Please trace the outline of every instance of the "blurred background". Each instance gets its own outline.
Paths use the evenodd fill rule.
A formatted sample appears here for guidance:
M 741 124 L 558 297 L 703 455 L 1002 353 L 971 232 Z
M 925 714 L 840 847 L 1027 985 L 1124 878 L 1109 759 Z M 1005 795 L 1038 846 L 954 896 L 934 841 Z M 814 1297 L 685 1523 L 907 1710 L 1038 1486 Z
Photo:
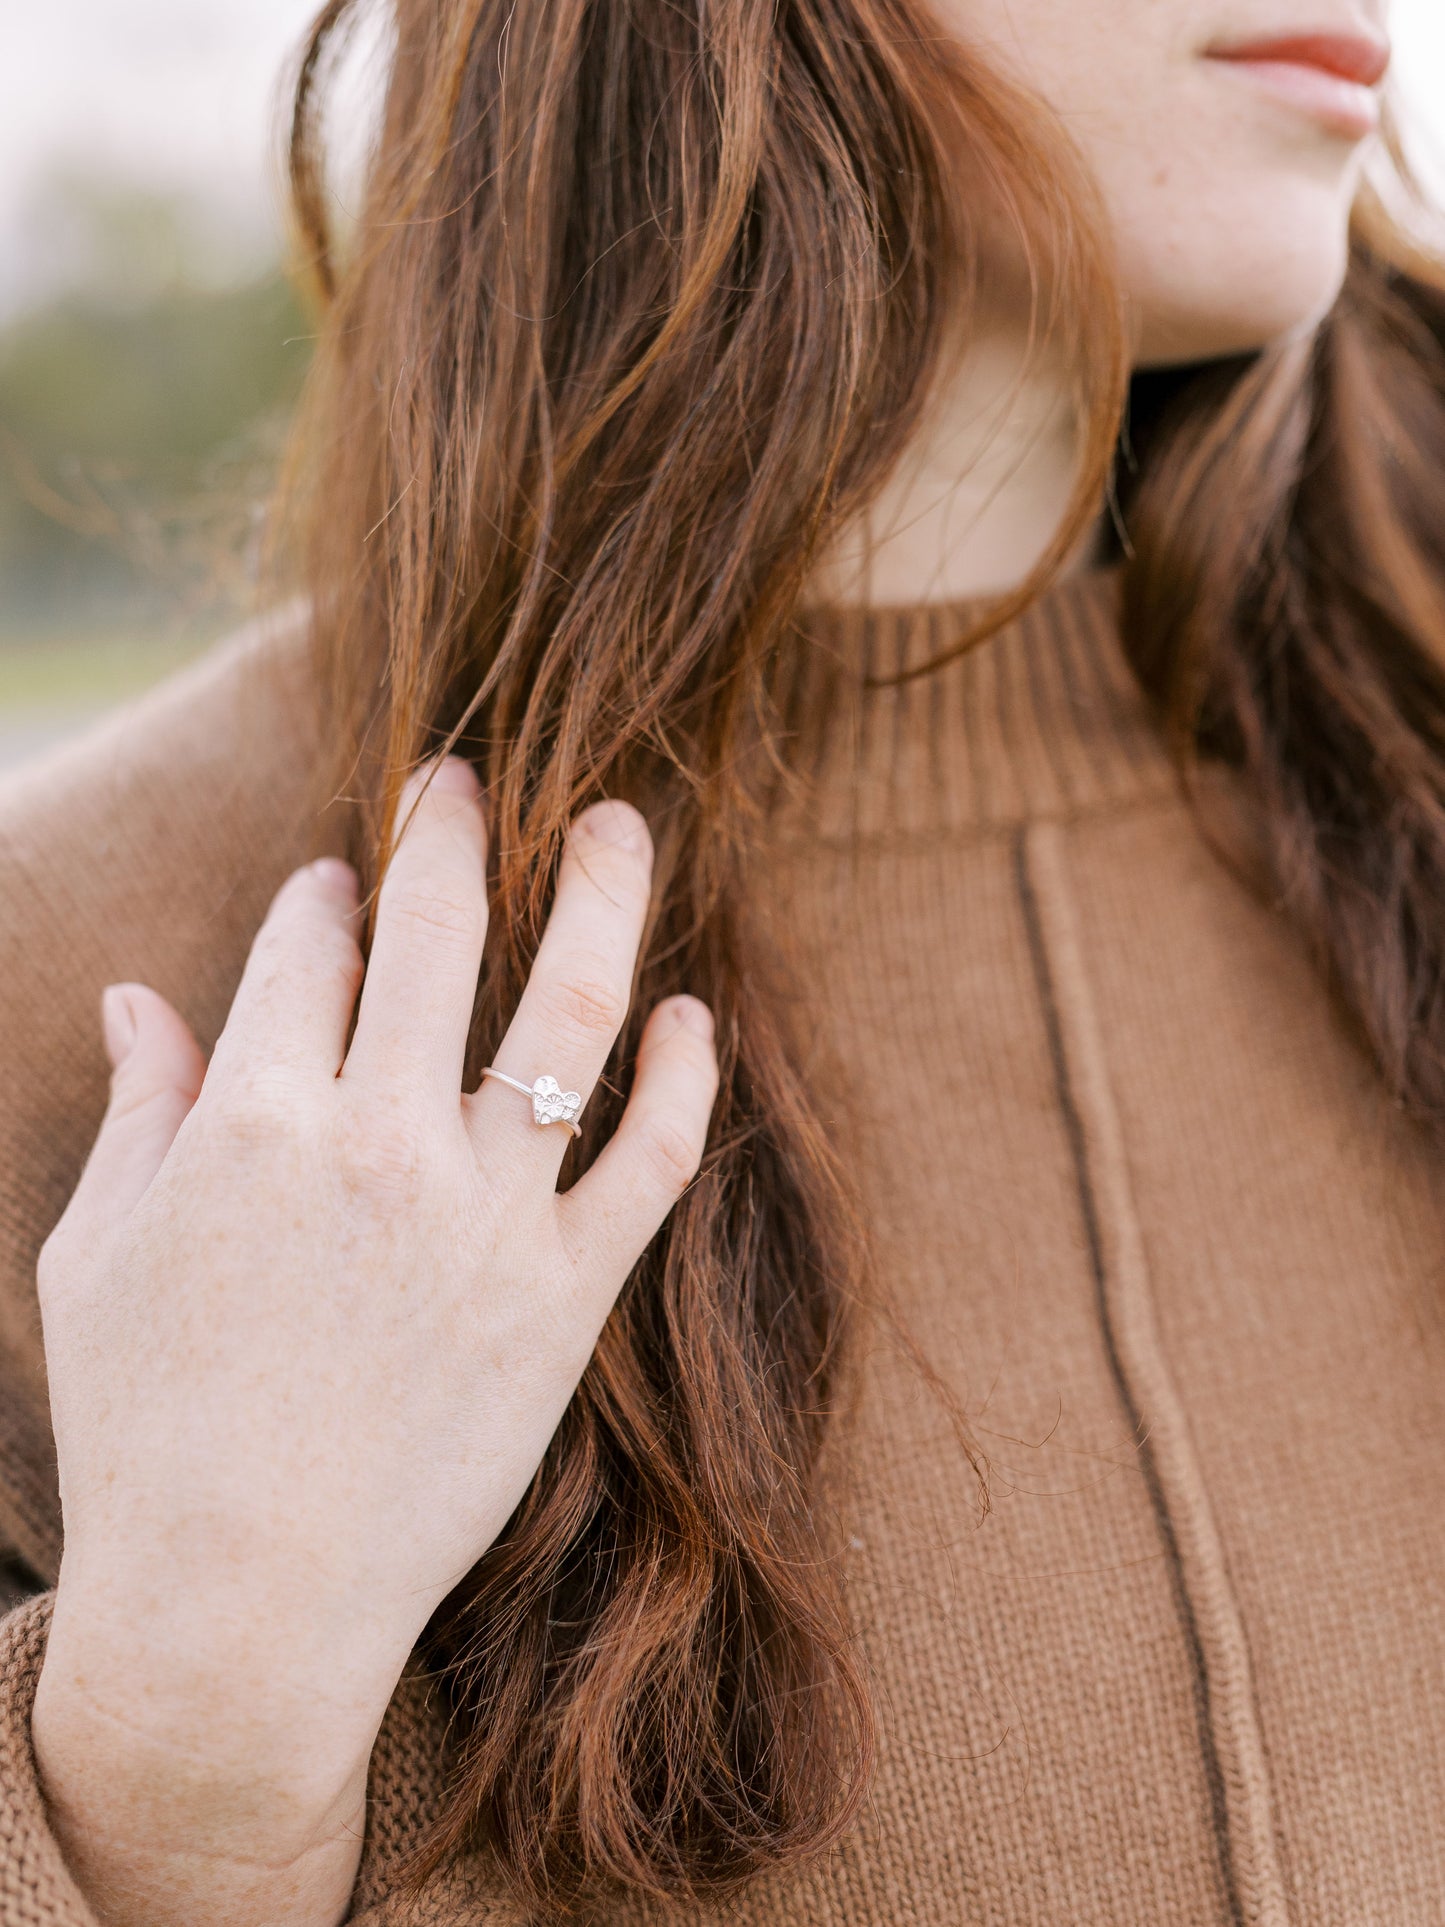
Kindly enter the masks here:
M 286 283 L 278 165 L 286 79 L 315 0 L 51 0 L 9 10 L 0 76 L 0 768 L 32 754 L 195 652 L 246 612 L 264 501 L 308 355 L 307 324 Z M 1445 0 L 1393 0 L 1397 86 L 1422 166 L 1445 190 Z M 354 157 L 364 145 L 368 62 L 364 53 L 352 80 Z

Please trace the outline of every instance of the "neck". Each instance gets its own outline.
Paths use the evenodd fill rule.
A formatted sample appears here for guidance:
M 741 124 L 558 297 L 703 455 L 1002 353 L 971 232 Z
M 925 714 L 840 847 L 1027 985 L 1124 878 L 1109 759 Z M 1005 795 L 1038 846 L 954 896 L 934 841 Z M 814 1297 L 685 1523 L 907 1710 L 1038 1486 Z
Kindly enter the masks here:
M 1024 332 L 1000 327 L 983 332 L 940 376 L 912 443 L 864 515 L 842 531 L 810 579 L 806 601 L 815 604 L 890 606 L 952 601 L 1007 592 L 1026 580 L 1061 523 L 1076 479 L 1078 448 L 1076 420 L 1063 372 L 1038 349 L 1030 357 Z M 1065 574 L 1086 567 L 1096 548 L 1098 522 L 1073 555 Z

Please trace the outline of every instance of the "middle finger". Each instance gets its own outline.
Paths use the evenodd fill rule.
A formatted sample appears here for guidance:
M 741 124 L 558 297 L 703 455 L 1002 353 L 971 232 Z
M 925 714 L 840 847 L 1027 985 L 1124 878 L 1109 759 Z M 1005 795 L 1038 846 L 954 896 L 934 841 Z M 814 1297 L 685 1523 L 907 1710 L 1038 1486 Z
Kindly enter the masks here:
M 343 1079 L 361 1077 L 426 1091 L 440 1101 L 460 1101 L 463 1063 L 487 924 L 485 828 L 478 780 L 466 760 L 453 756 L 408 780 L 400 800 L 400 818 L 406 825 L 384 876 L 378 898 L 375 930 L 352 1041 L 342 1072 Z

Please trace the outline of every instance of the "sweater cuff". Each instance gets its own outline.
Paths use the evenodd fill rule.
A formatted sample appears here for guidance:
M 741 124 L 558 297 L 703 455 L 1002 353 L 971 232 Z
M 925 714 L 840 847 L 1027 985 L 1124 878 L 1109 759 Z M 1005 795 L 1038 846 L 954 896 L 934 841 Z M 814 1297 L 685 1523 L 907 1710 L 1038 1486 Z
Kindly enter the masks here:
M 40 1786 L 31 1739 L 31 1713 L 46 1646 L 55 1595 L 53 1589 L 26 1600 L 0 1621 L 0 1927 L 99 1927 L 99 1923 L 70 1876 L 50 1826 Z

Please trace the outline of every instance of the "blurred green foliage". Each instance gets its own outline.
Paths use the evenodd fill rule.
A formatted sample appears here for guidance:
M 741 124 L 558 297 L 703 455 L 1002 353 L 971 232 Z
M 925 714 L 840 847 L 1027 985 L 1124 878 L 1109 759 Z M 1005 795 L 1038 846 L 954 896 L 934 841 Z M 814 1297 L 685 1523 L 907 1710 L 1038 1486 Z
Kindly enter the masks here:
M 70 266 L 63 287 L 0 328 L 0 643 L 68 643 L 184 631 L 200 642 L 247 607 L 260 529 L 286 426 L 309 359 L 308 325 L 279 271 L 227 267 L 198 211 L 178 203 L 69 182 L 62 198 Z

